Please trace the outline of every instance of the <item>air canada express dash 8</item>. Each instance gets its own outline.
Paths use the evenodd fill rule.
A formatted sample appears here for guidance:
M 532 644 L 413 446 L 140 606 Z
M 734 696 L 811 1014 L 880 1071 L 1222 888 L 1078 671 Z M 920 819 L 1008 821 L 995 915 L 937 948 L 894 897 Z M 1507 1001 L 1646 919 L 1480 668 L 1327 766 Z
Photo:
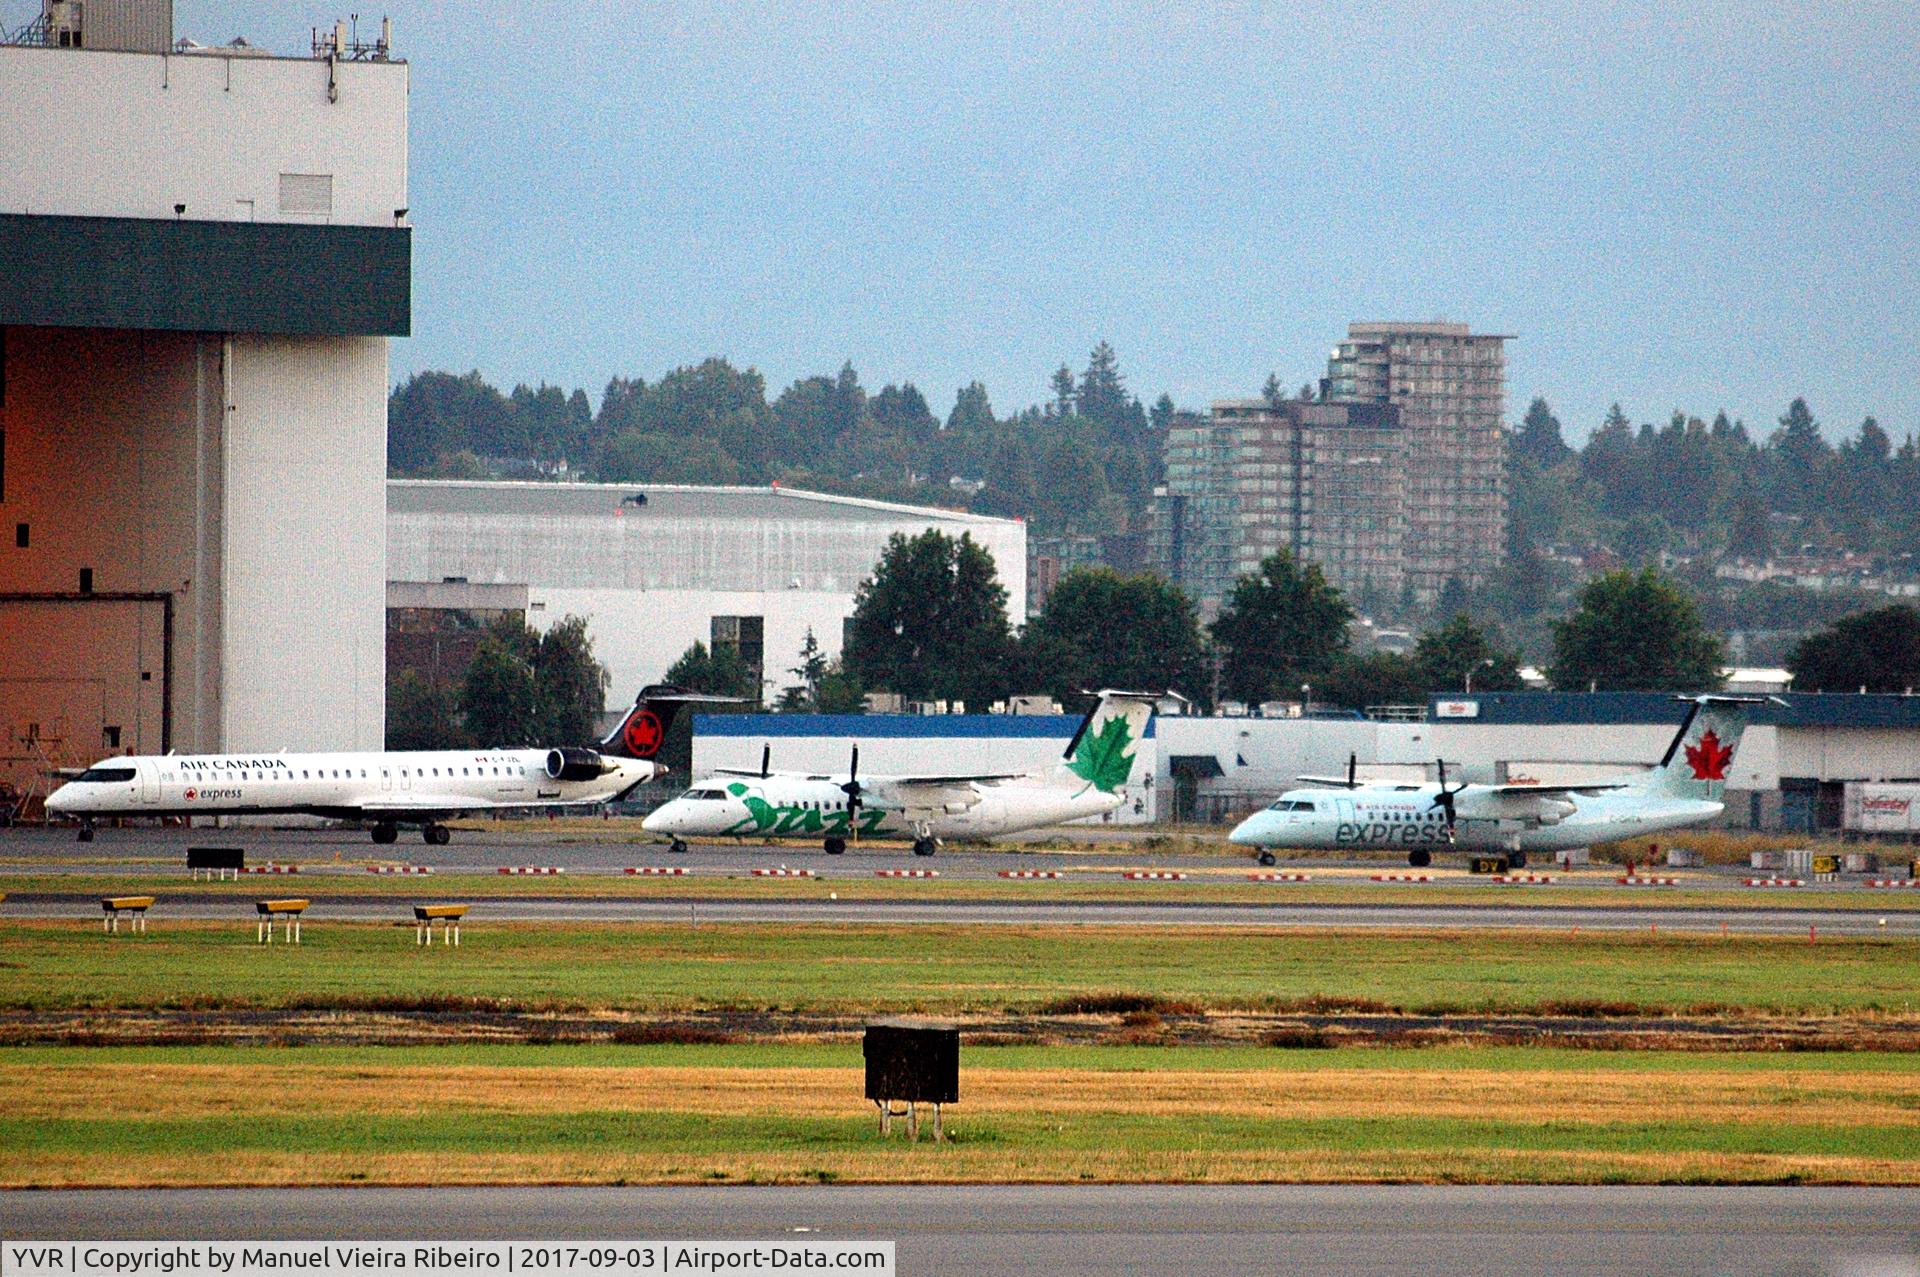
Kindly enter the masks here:
M 1684 697 L 1690 708 L 1662 759 L 1651 771 L 1572 786 L 1524 783 L 1447 785 L 1443 764 L 1438 783 L 1411 784 L 1332 777 L 1302 777 L 1315 787 L 1287 791 L 1267 808 L 1245 819 L 1229 836 L 1234 843 L 1258 847 L 1269 861 L 1272 848 L 1329 849 L 1405 849 L 1412 866 L 1429 865 L 1434 849 L 1456 848 L 1507 852 L 1510 865 L 1522 866 L 1529 852 L 1548 852 L 1701 824 L 1720 816 L 1727 771 L 1747 722 L 1748 709 L 1767 698 L 1706 695 Z
M 126 756 L 103 759 L 54 791 L 46 803 L 49 815 L 78 819 L 81 840 L 92 840 L 94 819 L 116 816 L 307 814 L 368 821 L 374 843 L 394 843 L 400 825 L 418 825 L 427 844 L 445 844 L 450 836 L 442 820 L 478 811 L 615 801 L 665 769 L 653 761 L 678 708 L 686 702 L 711 699 L 661 684 L 644 690 L 625 719 L 597 748 L 569 747 L 479 750 L 311 753 L 253 752 L 213 755 Z

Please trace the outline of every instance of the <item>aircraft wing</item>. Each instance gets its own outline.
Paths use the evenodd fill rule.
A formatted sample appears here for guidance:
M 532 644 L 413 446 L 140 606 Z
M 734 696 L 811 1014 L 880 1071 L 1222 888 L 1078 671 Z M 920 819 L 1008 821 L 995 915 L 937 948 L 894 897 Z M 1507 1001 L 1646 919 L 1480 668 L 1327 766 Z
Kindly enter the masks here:
M 1355 788 L 1356 784 L 1350 782 L 1347 776 L 1339 776 L 1297 775 L 1295 780 L 1308 784 L 1343 789 Z M 1362 781 L 1361 783 L 1371 783 Z
M 1468 787 L 1478 792 L 1493 795 L 1558 795 L 1572 793 L 1582 793 L 1629 788 L 1630 784 L 1624 781 L 1571 784 L 1545 785 L 1526 783 L 1475 785 Z

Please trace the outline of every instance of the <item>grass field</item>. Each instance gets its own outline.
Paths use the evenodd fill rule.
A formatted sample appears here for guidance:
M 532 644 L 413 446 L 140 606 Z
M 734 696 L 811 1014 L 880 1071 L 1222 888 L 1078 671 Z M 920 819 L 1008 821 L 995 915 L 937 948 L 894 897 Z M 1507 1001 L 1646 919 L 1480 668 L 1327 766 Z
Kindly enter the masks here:
M 968 1048 L 948 1144 L 881 1142 L 862 1088 L 858 1046 L 331 1049 L 15 1049 L 0 1054 L 0 1185 L 584 1182 L 1085 1181 L 1920 1182 L 1920 1057 L 1864 1054 L 1710 1057 L 1642 1053 L 1620 1058 L 1538 1050 L 1323 1051 Z
M 460 950 L 415 948 L 412 926 L 315 921 L 299 947 L 257 945 L 251 916 L 227 923 L 155 919 L 149 935 L 106 937 L 89 921 L 0 920 L 0 1009 L 432 1006 L 450 1000 L 515 1008 L 660 1011 L 711 1008 L 829 1011 L 1030 1012 L 1086 994 L 1129 993 L 1215 1010 L 1284 1008 L 1315 999 L 1413 1012 L 1532 1011 L 1601 1006 L 1617 1013 L 1909 1014 L 1920 1004 L 1920 944 L 1903 937 L 1824 938 L 1486 930 L 1347 933 L 1320 929 L 912 926 L 556 924 L 474 922 Z
M 1307 883 L 1256 883 L 1246 879 L 1254 865 L 1195 870 L 1182 882 L 1135 882 L 1118 878 L 1118 864 L 1096 871 L 1079 871 L 1062 880 L 820 878 L 815 879 L 691 876 L 680 878 L 593 874 L 534 877 L 481 873 L 404 877 L 351 872 L 197 883 L 176 874 L 148 873 L 136 866 L 116 874 L 0 874 L 0 891 L 20 899 L 35 895 L 87 896 L 153 894 L 163 897 L 233 899 L 241 908 L 267 894 L 308 894 L 397 900 L 547 897 L 684 900 L 718 899 L 825 900 L 831 893 L 846 901 L 887 900 L 1124 902 L 1164 900 L 1226 904 L 1484 904 L 1513 901 L 1545 906 L 1748 909 L 1791 907 L 1891 914 L 1920 912 L 1920 891 L 1821 890 L 1753 891 L 1708 875 L 1681 873 L 1682 887 L 1625 890 L 1612 884 L 1619 871 L 1595 870 L 1563 877 L 1552 885 L 1506 886 L 1478 880 L 1459 870 L 1435 869 L 1435 883 L 1415 885 L 1375 884 L 1367 876 L 1391 867 L 1329 869 L 1304 866 L 1315 878 Z M 826 874 L 846 871 L 804 860 Z

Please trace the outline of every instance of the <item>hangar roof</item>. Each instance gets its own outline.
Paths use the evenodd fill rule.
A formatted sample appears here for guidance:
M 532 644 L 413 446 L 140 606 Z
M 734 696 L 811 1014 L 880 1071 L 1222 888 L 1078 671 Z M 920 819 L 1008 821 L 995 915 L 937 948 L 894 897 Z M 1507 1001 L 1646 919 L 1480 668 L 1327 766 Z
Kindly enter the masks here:
M 1620 725 L 1677 723 L 1685 712 L 1672 693 L 1640 692 L 1534 692 L 1495 692 L 1431 697 L 1429 718 L 1435 721 L 1489 724 L 1576 725 Z M 1920 729 L 1920 696 L 1865 694 L 1788 694 L 1777 697 L 1785 703 L 1756 706 L 1752 722 L 1784 727 Z M 1478 714 L 1470 718 L 1442 717 L 1437 710 L 1442 702 L 1452 705 L 1468 702 L 1477 703 Z
M 754 520 L 761 519 L 873 522 L 892 522 L 902 517 L 971 524 L 1015 524 L 1019 521 L 929 506 L 916 506 L 782 487 L 556 483 L 525 481 L 389 480 L 388 513 L 578 518 L 601 516 L 609 518 Z M 626 500 L 644 494 L 645 504 Z

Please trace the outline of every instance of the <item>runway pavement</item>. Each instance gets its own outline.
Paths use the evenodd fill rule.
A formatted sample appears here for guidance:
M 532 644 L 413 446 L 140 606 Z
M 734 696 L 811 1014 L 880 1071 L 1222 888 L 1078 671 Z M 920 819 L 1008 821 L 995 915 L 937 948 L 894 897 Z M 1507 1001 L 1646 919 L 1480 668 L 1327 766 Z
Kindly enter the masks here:
M 901 1274 L 1182 1274 L 1473 1275 L 1828 1274 L 1834 1277 L 1920 1277 L 1920 1190 L 1671 1187 L 1160 1186 L 914 1186 L 236 1190 L 33 1192 L 0 1195 L 0 1232 L 11 1238 L 288 1239 L 893 1239 Z

